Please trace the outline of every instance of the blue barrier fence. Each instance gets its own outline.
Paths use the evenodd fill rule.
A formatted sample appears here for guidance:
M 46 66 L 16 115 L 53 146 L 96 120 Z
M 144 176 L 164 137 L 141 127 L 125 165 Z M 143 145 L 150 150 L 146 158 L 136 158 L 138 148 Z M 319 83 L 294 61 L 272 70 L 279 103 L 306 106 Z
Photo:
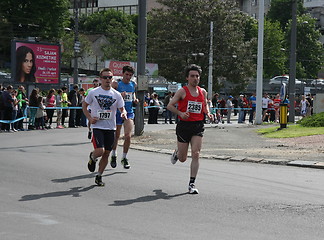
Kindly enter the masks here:
M 9 124 L 17 122 L 25 119 L 29 117 L 28 116 L 27 113 L 28 109 L 32 108 L 34 109 L 38 109 L 38 107 L 27 107 L 24 112 L 23 117 L 17 118 L 19 119 L 9 120 L 0 120 L 0 123 L 4 123 Z M 61 109 L 82 109 L 82 107 L 46 107 L 45 110 L 48 109 L 52 109 L 56 110 Z M 210 108 L 212 112 L 213 113 L 214 113 L 218 110 L 227 110 L 231 108 Z M 251 110 L 251 108 L 232 108 L 232 110 Z M 161 108 L 158 106 L 146 106 L 148 107 L 143 107 L 148 109 L 151 108 Z M 165 109 L 166 109 L 166 107 L 162 107 Z M 135 108 L 136 107 L 132 108 L 135 109 Z

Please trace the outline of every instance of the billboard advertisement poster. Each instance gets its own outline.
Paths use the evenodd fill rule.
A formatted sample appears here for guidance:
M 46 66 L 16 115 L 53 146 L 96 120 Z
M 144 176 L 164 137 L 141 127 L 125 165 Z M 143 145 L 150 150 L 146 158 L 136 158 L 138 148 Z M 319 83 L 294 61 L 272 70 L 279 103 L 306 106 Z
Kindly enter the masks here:
M 105 63 L 105 67 L 110 68 L 112 71 L 114 76 L 121 76 L 123 75 L 122 70 L 124 66 L 128 65 L 133 66 L 137 71 L 137 63 L 135 62 L 126 61 L 122 61 L 106 60 Z M 158 76 L 158 64 L 152 63 L 147 63 L 145 69 L 146 75 L 151 76 Z
M 12 41 L 12 75 L 15 82 L 27 83 L 29 82 L 33 83 L 52 84 L 59 84 L 60 78 L 60 45 L 56 44 L 42 43 L 27 42 L 19 41 Z

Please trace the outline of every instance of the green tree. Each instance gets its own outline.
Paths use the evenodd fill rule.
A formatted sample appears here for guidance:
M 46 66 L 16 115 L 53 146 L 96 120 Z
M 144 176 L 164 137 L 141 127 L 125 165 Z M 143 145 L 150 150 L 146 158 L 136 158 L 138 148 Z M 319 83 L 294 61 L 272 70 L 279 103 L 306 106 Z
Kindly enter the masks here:
M 282 30 L 286 30 L 287 24 L 292 18 L 292 0 L 272 0 L 271 2 L 271 6 L 266 16 L 271 22 L 276 22 L 277 20 L 280 24 Z M 297 2 L 297 15 L 301 15 L 305 13 L 305 9 L 303 6 L 303 0 L 296 0 Z
M 111 9 L 109 10 L 96 13 L 89 16 L 85 16 L 80 19 L 80 31 L 89 34 L 102 34 L 106 36 L 109 42 L 109 44 L 103 47 L 104 57 L 105 59 L 124 60 L 136 60 L 136 41 L 137 37 L 134 31 L 135 26 L 132 22 L 132 17 L 120 11 Z
M 62 51 L 62 56 L 61 61 L 63 65 L 68 66 L 71 70 L 71 61 L 73 60 L 74 56 L 74 48 L 75 38 L 74 33 L 70 32 L 71 33 L 67 33 L 62 37 L 61 41 Z M 91 53 L 91 46 L 90 48 L 91 43 L 87 38 L 85 35 L 81 34 L 79 35 L 80 47 L 80 51 L 77 56 L 78 57 L 82 57 L 84 53 Z
M 0 54 L 7 60 L 9 60 L 10 56 L 9 52 L 11 39 L 15 38 L 20 39 L 25 39 L 30 36 L 33 37 L 39 37 L 44 41 L 56 41 L 60 39 L 64 33 L 64 27 L 67 22 L 69 14 L 68 10 L 69 2 L 68 0 L 0 0 L 0 22 L 1 50 L 2 50 Z
M 297 37 L 296 54 L 297 58 L 296 71 L 296 76 L 299 78 L 317 78 L 318 73 L 324 63 L 324 49 L 322 44 L 319 40 L 320 36 L 320 31 L 316 27 L 316 20 L 309 15 L 305 14 L 297 17 Z M 286 34 L 286 39 L 289 39 L 286 43 L 287 49 L 290 49 L 290 38 L 291 25 L 289 22 Z
M 287 61 L 287 56 L 284 50 L 285 45 L 285 33 L 281 30 L 279 22 L 271 22 L 266 20 L 264 27 L 264 65 L 263 63 L 264 77 L 266 78 L 270 78 L 274 76 L 281 75 L 287 73 L 286 63 Z
M 151 12 L 148 17 L 148 61 L 158 63 L 159 65 L 159 73 L 171 81 L 184 82 L 183 70 L 186 65 L 194 62 L 202 66 L 203 72 L 201 83 L 207 86 L 208 62 L 208 58 L 210 38 L 210 21 L 214 22 L 213 46 L 214 50 L 213 68 L 213 89 L 218 89 L 217 78 L 221 77 L 225 78 L 229 81 L 235 83 L 241 88 L 244 84 L 244 79 L 248 76 L 254 75 L 255 67 L 253 57 L 253 43 L 255 39 L 245 35 L 247 33 L 246 29 L 249 24 L 250 17 L 240 12 L 234 2 L 229 0 L 221 1 L 199 0 L 159 0 L 164 7 L 163 9 L 157 9 Z M 204 56 L 193 56 L 192 53 L 204 53 Z

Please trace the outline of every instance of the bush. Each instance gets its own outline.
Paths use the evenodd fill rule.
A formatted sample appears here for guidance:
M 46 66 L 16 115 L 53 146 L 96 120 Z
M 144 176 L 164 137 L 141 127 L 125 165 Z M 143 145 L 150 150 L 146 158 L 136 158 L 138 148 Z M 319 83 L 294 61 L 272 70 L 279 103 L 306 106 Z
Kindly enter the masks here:
M 311 116 L 306 117 L 296 122 L 302 126 L 307 127 L 324 127 L 324 112 L 316 114 L 315 114 Z

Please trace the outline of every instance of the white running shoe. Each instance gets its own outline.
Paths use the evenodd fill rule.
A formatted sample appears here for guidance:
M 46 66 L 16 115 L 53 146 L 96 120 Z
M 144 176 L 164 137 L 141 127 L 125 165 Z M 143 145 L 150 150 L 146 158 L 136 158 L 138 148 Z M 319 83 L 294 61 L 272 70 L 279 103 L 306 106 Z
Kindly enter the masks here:
M 171 163 L 174 164 L 176 163 L 178 159 L 177 154 L 178 151 L 177 148 L 171 156 Z
M 199 192 L 197 188 L 195 188 L 195 184 L 194 183 L 190 183 L 188 189 L 189 190 L 189 194 L 198 194 Z

